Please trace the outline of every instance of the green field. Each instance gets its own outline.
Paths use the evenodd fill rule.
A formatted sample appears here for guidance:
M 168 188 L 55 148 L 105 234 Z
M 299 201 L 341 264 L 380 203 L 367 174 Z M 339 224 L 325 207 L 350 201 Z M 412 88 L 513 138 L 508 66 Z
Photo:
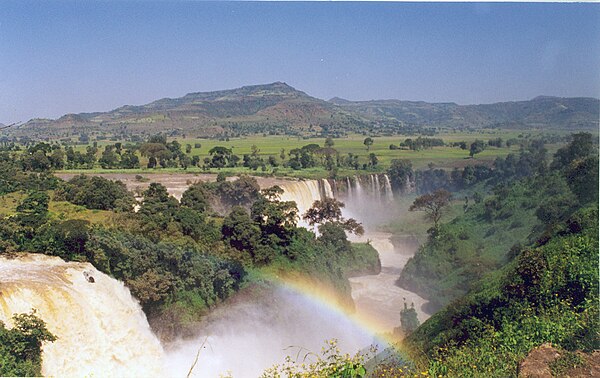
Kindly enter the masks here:
M 416 136 L 401 135 L 381 137 L 373 137 L 374 142 L 368 151 L 363 143 L 365 136 L 356 134 L 347 137 L 334 139 L 334 148 L 343 156 L 351 153 L 359 156 L 359 164 L 366 163 L 369 154 L 374 153 L 379 160 L 379 166 L 369 169 L 371 173 L 387 169 L 393 159 L 406 159 L 411 160 L 415 169 L 422 169 L 433 163 L 435 167 L 449 169 L 477 164 L 491 164 L 496 157 L 504 157 L 510 153 L 518 153 L 520 147 L 516 144 L 510 147 L 488 147 L 473 159 L 469 157 L 469 151 L 457 147 L 443 146 L 414 151 L 406 149 L 389 150 L 390 144 L 398 144 L 408 138 L 416 139 Z M 326 138 L 311 138 L 307 139 L 288 136 L 263 136 L 258 135 L 240 138 L 232 138 L 226 141 L 213 139 L 175 138 L 182 146 L 183 151 L 188 143 L 192 148 L 190 156 L 198 155 L 201 161 L 206 157 L 210 156 L 208 152 L 215 146 L 222 146 L 230 149 L 238 156 L 251 153 L 252 146 L 256 146 L 263 157 L 274 156 L 279 162 L 281 150 L 285 150 L 286 161 L 290 150 L 314 143 L 323 146 Z M 466 132 L 450 131 L 437 134 L 433 137 L 442 139 L 446 143 L 465 141 L 468 145 L 477 139 L 485 141 L 495 138 L 501 138 L 505 141 L 512 138 L 521 139 L 535 138 L 543 133 L 539 132 L 527 132 L 516 130 L 487 130 Z M 246 167 L 226 168 L 219 170 L 231 174 L 251 173 L 257 175 L 270 175 L 274 173 L 279 176 L 314 178 L 325 177 L 328 173 L 321 167 L 309 169 L 295 170 L 281 166 L 274 171 L 269 166 L 267 171 L 252 171 Z M 99 168 L 92 170 L 78 170 L 82 172 L 109 172 L 114 173 L 123 172 L 148 174 L 154 172 L 183 172 L 183 168 L 169 168 L 125 170 L 104 170 Z M 339 169 L 338 176 L 353 175 L 358 171 L 350 169 Z M 98 146 L 100 155 L 104 145 L 116 143 L 112 141 L 99 141 Z M 198 167 L 189 167 L 187 172 L 207 172 Z M 553 153 L 560 145 L 547 145 L 548 153 Z M 143 168 L 147 165 L 147 159 L 142 157 L 139 162 Z M 76 149 L 84 152 L 86 145 L 78 145 Z M 194 148 L 199 143 L 202 147 Z M 216 168 L 209 171 L 215 173 Z

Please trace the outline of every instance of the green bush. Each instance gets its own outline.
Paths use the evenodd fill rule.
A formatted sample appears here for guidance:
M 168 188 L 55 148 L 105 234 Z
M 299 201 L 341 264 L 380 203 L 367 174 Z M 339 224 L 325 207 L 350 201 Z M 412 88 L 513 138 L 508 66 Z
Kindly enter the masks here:
M 2 321 L 0 321 L 0 376 L 41 376 L 42 352 L 42 347 L 44 342 L 53 342 L 57 338 L 47 330 L 44 321 L 40 319 L 33 312 L 29 314 L 14 314 L 12 319 L 15 326 L 11 329 L 7 329 Z

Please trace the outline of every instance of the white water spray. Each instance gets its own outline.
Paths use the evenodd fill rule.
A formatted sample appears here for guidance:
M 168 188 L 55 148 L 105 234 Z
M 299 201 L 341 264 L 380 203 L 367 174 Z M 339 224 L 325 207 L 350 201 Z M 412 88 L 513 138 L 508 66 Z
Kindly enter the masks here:
M 21 254 L 13 260 L 0 256 L 0 319 L 10 326 L 12 315 L 16 313 L 28 313 L 35 309 L 36 315 L 45 321 L 49 331 L 59 338 L 55 342 L 44 345 L 42 373 L 49 376 L 78 377 L 90 376 L 115 377 L 140 377 L 159 376 L 164 373 L 161 369 L 163 354 L 161 345 L 150 329 L 145 316 L 140 307 L 123 284 L 98 271 L 88 263 L 65 262 L 59 258 L 38 254 Z

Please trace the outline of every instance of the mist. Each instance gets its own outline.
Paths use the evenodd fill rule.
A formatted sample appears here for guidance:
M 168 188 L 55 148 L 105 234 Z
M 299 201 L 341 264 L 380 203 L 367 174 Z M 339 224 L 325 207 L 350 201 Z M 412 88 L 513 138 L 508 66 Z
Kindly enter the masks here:
M 253 298 L 245 298 L 220 307 L 209 315 L 198 329 L 198 336 L 192 339 L 180 340 L 165 346 L 167 364 L 164 370 L 175 376 L 185 376 L 189 371 L 199 350 L 199 357 L 190 377 L 217 377 L 230 374 L 237 378 L 257 378 L 267 368 L 284 362 L 287 355 L 302 362 L 310 363 L 315 360 L 311 353 L 319 354 L 326 340 L 337 339 L 339 348 L 342 353 L 352 354 L 378 343 L 370 332 L 360 327 L 343 313 L 333 309 L 303 294 L 281 287 L 273 287 Z

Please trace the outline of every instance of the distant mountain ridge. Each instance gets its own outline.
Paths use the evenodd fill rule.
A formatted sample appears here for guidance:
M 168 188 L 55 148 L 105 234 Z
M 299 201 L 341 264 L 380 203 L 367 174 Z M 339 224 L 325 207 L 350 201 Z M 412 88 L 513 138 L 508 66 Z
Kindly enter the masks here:
M 531 100 L 472 105 L 459 105 L 455 103 L 429 103 L 422 101 L 383 100 L 361 101 L 350 101 L 338 98 L 330 99 L 331 102 L 349 111 L 353 111 L 365 117 L 372 118 L 389 118 L 410 124 L 440 127 L 492 127 L 515 128 L 548 128 L 589 129 L 598 127 L 600 115 L 600 99 L 582 97 L 574 98 L 566 98 L 547 96 L 539 96 Z
M 531 100 L 477 105 L 459 105 L 455 103 L 430 103 L 422 101 L 383 100 L 363 101 L 351 101 L 336 97 L 326 101 L 313 97 L 282 82 L 268 84 L 247 86 L 235 89 L 207 92 L 194 92 L 178 98 L 163 98 L 144 105 L 126 105 L 107 112 L 67 114 L 55 120 L 45 119 L 33 119 L 10 132 L 15 135 L 23 134 L 33 137 L 63 137 L 79 133 L 138 134 L 150 134 L 165 132 L 174 135 L 189 135 L 210 137 L 222 135 L 231 136 L 258 133 L 307 135 L 322 134 L 344 134 L 350 132 L 400 132 L 404 129 L 426 127 L 457 128 L 486 128 L 491 127 L 514 128 L 589 129 L 598 128 L 600 100 L 592 98 L 566 98 L 539 96 Z

